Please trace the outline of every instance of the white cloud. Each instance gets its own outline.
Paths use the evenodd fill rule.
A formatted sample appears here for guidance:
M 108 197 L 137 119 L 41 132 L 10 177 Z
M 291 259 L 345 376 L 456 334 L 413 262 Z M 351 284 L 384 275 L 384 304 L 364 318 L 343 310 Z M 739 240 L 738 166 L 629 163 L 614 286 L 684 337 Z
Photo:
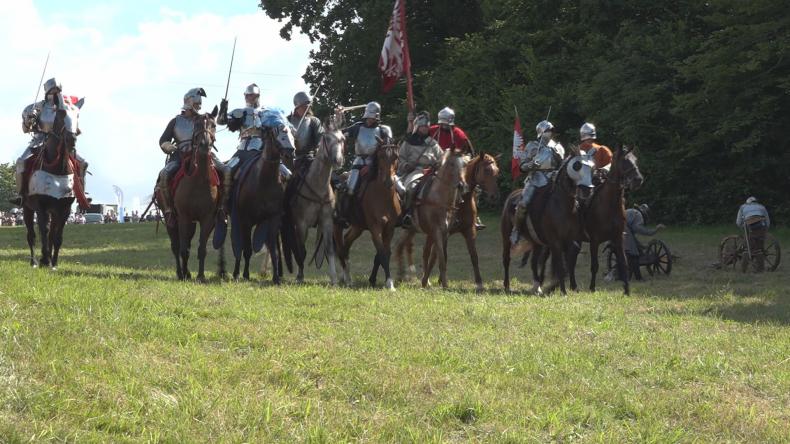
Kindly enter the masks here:
M 0 162 L 14 161 L 30 139 L 20 131 L 20 114 L 22 109 L 33 100 L 47 50 L 52 53 L 46 77 L 56 76 L 64 85 L 64 93 L 87 97 L 80 123 L 83 132 L 78 142 L 78 150 L 90 163 L 93 176 L 88 178 L 88 189 L 98 201 L 109 202 L 114 200 L 112 185 L 117 184 L 124 189 L 128 203 L 148 195 L 165 158 L 158 147 L 158 138 L 169 120 L 178 112 L 184 92 L 192 87 L 203 86 L 209 95 L 204 101 L 204 109 L 210 109 L 224 94 L 228 65 L 234 36 L 239 36 L 229 94 L 231 107 L 241 104 L 243 88 L 252 81 L 261 86 L 263 104 L 290 108 L 293 93 L 306 87 L 299 77 L 304 71 L 311 46 L 307 39 L 297 35 L 289 43 L 279 38 L 279 23 L 267 18 L 262 12 L 224 17 L 205 13 L 192 14 L 161 8 L 159 19 L 138 24 L 134 33 L 119 36 L 97 24 L 123 12 L 114 7 L 96 11 L 73 27 L 65 14 L 46 22 L 30 0 L 13 2 L 0 2 L 0 40 L 7 42 L 4 59 L 11 62 L 5 67 L 0 92 L 4 98 L 0 106 L 0 132 L 4 137 L 0 150 Z M 225 132 L 219 134 L 220 158 L 229 158 L 235 149 L 235 135 Z M 248 75 L 240 72 L 275 73 L 285 76 Z

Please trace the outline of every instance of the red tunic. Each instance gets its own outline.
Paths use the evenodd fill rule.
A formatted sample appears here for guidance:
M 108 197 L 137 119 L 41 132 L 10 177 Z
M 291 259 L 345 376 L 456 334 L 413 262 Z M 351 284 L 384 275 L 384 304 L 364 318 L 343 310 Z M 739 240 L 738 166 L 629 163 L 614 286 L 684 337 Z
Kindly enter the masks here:
M 430 127 L 430 134 L 438 143 L 440 147 L 444 150 L 451 148 L 456 148 L 461 149 L 464 151 L 468 151 L 470 145 L 468 137 L 462 129 L 456 126 L 451 126 L 451 131 L 443 130 L 441 129 L 440 125 L 436 124 Z

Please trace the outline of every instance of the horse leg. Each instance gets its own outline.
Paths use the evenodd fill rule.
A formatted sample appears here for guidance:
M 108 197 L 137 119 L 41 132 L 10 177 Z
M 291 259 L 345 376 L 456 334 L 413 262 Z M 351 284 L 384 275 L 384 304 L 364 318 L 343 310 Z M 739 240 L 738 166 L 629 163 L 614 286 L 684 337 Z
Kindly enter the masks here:
M 404 229 L 404 233 L 398 241 L 395 248 L 396 257 L 398 268 L 398 281 L 405 281 L 404 253 L 406 249 L 406 244 L 409 231 Z
M 43 266 L 50 266 L 49 245 L 49 224 L 50 216 L 48 212 L 39 210 L 37 213 L 37 219 L 42 246 L 41 247 L 41 255 L 40 264 Z
M 50 234 L 52 241 L 51 243 L 53 250 L 51 262 L 51 268 L 55 270 L 57 269 L 59 253 L 63 240 L 63 234 L 67 216 L 63 214 L 59 214 L 57 220 L 53 220 L 53 228 Z
M 628 270 L 627 261 L 622 241 L 622 237 L 616 237 L 611 243 L 616 255 L 617 261 L 617 268 L 618 274 L 623 283 L 624 292 L 625 296 L 630 294 L 629 274 Z
M 572 291 L 577 291 L 578 287 L 575 274 L 575 269 L 577 262 L 578 256 L 581 250 L 581 243 L 577 244 L 576 242 L 571 241 L 568 246 L 566 260 L 567 258 L 567 271 L 570 283 L 570 287 Z
M 214 217 L 207 217 L 201 222 L 200 227 L 198 250 L 199 269 L 198 271 L 197 280 L 202 283 L 206 281 L 204 273 L 205 261 L 207 253 L 207 242 L 214 228 Z
M 484 290 L 483 282 L 479 267 L 479 259 L 476 247 L 476 230 L 469 228 L 462 233 L 464 237 L 472 265 L 475 280 L 476 290 L 479 293 Z
M 532 272 L 533 282 L 533 287 L 530 292 L 537 295 L 543 295 L 542 285 L 544 281 L 545 273 L 545 262 L 544 253 L 546 249 L 542 246 L 536 245 L 532 252 L 530 260 L 530 267 Z
M 433 265 L 431 258 L 434 246 L 435 241 L 432 233 L 426 233 L 426 238 L 425 243 L 423 249 L 423 275 L 421 280 L 422 288 L 427 288 L 431 286 L 429 280 Z
M 324 243 L 324 250 L 326 253 L 328 264 L 329 273 L 331 285 L 333 286 L 337 285 L 336 254 L 335 243 L 333 239 L 333 224 L 330 210 L 321 220 L 322 230 L 322 240 Z
M 391 247 L 391 242 L 394 235 L 394 226 L 389 226 L 384 228 L 383 239 L 384 253 L 382 259 L 380 261 L 385 273 L 385 288 L 391 291 L 395 291 L 394 283 L 393 282 L 390 271 Z
M 598 241 L 594 239 L 590 239 L 590 259 L 591 263 L 590 267 L 591 273 L 591 279 L 589 288 L 591 292 L 596 292 L 596 285 L 597 273 L 599 269 L 599 264 L 598 251 L 599 245 Z
M 306 257 L 306 244 L 308 233 L 307 225 L 304 222 L 300 221 L 296 223 L 295 250 L 296 248 L 295 254 L 298 270 L 296 279 L 297 283 L 304 283 L 304 264 Z
M 167 229 L 168 235 L 170 239 L 170 243 L 171 251 L 175 259 L 176 265 L 176 270 L 178 280 L 183 280 L 183 273 L 181 265 L 180 252 L 179 241 L 180 243 L 180 237 L 178 233 L 178 227 L 176 226 L 172 228 L 168 227 Z
M 509 216 L 503 213 L 500 225 L 500 231 L 502 243 L 502 262 L 504 274 L 503 277 L 503 285 L 505 293 L 510 293 L 511 289 L 510 284 L 510 274 L 511 252 L 510 254 L 511 247 L 509 238 L 512 227 L 509 221 Z
M 355 240 L 362 234 L 363 230 L 355 225 L 352 225 L 346 233 L 341 237 L 342 241 L 342 247 L 339 255 L 343 269 L 343 280 L 349 287 L 352 283 L 352 280 L 350 270 L 350 262 L 349 255 L 351 247 Z
M 23 217 L 27 232 L 27 241 L 29 246 L 30 252 L 30 265 L 34 268 L 38 267 L 38 261 L 36 257 L 34 252 L 36 235 L 35 230 L 35 224 L 33 218 L 33 211 L 27 208 L 23 209 Z
M 191 274 L 188 267 L 188 263 L 191 245 L 191 241 L 194 236 L 196 229 L 196 224 L 189 221 L 185 221 L 179 220 L 179 251 L 181 259 L 182 269 L 182 279 L 187 280 L 191 279 Z
M 371 227 L 371 238 L 375 248 L 376 252 L 374 259 L 374 263 L 369 278 L 369 282 L 371 286 L 375 286 L 376 284 L 379 266 L 383 265 L 383 258 L 385 253 L 385 249 L 383 235 L 381 227 Z
M 252 227 L 247 226 L 243 228 L 242 235 L 242 252 L 244 260 L 244 268 L 242 276 L 243 280 L 250 280 L 250 274 L 249 269 L 251 256 L 253 251 L 252 246 Z M 276 265 L 272 263 L 273 275 Z M 267 248 L 271 248 L 270 247 L 267 242 Z
M 551 246 L 552 264 L 552 270 L 557 283 L 552 284 L 552 288 L 556 287 L 558 282 L 560 289 L 562 295 L 567 295 L 565 283 L 565 267 L 564 250 L 562 245 L 555 245 L 557 244 Z
M 439 279 L 443 289 L 448 289 L 447 274 L 447 239 L 448 235 L 446 231 L 443 231 L 441 227 L 435 228 L 434 235 L 438 241 L 435 243 L 431 258 L 438 258 L 439 266 Z
M 272 282 L 276 285 L 280 285 L 282 281 L 283 264 L 278 243 L 279 240 L 280 224 L 275 221 L 271 221 L 271 227 L 266 244 L 269 246 L 272 263 Z

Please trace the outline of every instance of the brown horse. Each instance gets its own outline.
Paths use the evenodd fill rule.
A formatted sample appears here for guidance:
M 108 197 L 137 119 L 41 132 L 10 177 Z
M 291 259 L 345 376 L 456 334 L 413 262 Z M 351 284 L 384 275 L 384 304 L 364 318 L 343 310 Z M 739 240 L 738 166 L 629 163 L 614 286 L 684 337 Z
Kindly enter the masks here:
M 594 192 L 591 198 L 582 204 L 582 221 L 583 227 L 581 241 L 590 242 L 591 278 L 589 290 L 595 292 L 596 282 L 596 276 L 599 268 L 598 251 L 599 246 L 609 240 L 617 257 L 617 272 L 623 283 L 625 295 L 630 294 L 625 255 L 623 249 L 623 235 L 625 228 L 625 218 L 624 195 L 625 191 L 638 189 L 645 180 L 638 168 L 636 156 L 627 148 L 619 148 L 614 151 L 610 171 L 606 179 Z M 576 259 L 581 248 L 579 246 L 571 256 L 570 270 L 570 285 L 573 290 L 577 289 L 575 274 Z
M 264 147 L 259 156 L 248 165 L 244 162 L 239 171 L 240 176 L 236 181 L 231 214 L 232 240 L 235 263 L 233 275 L 235 280 L 239 278 L 241 257 L 243 252 L 244 263 L 243 279 L 248 280 L 250 276 L 249 265 L 253 250 L 258 253 L 265 245 L 269 252 L 272 263 L 272 281 L 276 284 L 280 284 L 282 274 L 279 256 L 278 242 L 284 208 L 284 191 L 285 181 L 279 171 L 281 157 L 292 158 L 294 154 L 294 139 L 292 130 L 284 115 L 280 116 L 277 111 L 267 111 L 264 119 L 271 118 L 273 123 L 264 129 Z
M 188 266 L 191 244 L 196 231 L 196 225 L 200 222 L 200 232 L 198 242 L 198 254 L 199 266 L 197 280 L 205 283 L 204 268 L 208 239 L 214 228 L 216 220 L 216 213 L 219 202 L 218 177 L 212 163 L 211 150 L 215 143 L 217 107 L 211 113 L 199 115 L 195 120 L 189 156 L 184 159 L 185 174 L 178 184 L 173 197 L 175 213 L 177 224 L 167 228 L 171 243 L 171 250 L 176 260 L 176 272 L 180 280 L 192 279 Z M 225 272 L 221 269 L 220 274 Z
M 455 213 L 455 223 L 451 224 L 449 234 L 461 233 L 464 237 L 473 268 L 477 292 L 483 291 L 483 282 L 479 268 L 479 262 L 476 244 L 477 231 L 476 224 L 478 211 L 475 198 L 477 187 L 481 187 L 487 196 L 494 200 L 499 200 L 499 189 L 497 183 L 499 172 L 497 161 L 501 155 L 493 156 L 480 152 L 474 159 L 467 163 L 464 176 L 469 190 L 462 195 L 463 201 Z M 408 262 L 410 271 L 414 271 L 413 248 L 413 240 L 416 234 L 416 230 L 407 230 L 396 246 L 396 254 L 399 265 L 399 276 L 402 280 L 405 275 L 403 259 L 404 251 Z M 432 254 L 429 268 L 433 267 L 436 257 Z
M 361 195 L 351 207 L 350 227 L 344 236 L 341 224 L 335 224 L 334 237 L 337 248 L 337 255 L 343 268 L 343 282 L 348 285 L 352 283 L 349 262 L 349 254 L 352 244 L 365 230 L 369 230 L 376 250 L 373 267 L 369 279 L 370 285 L 375 286 L 379 267 L 383 267 L 385 274 L 385 288 L 394 291 L 394 285 L 390 272 L 391 241 L 401 213 L 400 199 L 396 189 L 393 177 L 397 169 L 398 149 L 397 145 L 380 145 L 375 152 L 375 163 L 370 173 L 372 177 L 360 186 Z
M 40 264 L 44 266 L 50 266 L 54 271 L 57 267 L 59 253 L 63 239 L 63 230 L 75 199 L 74 188 L 70 183 L 69 176 L 73 176 L 75 183 L 80 180 L 79 174 L 75 174 L 73 157 L 78 131 L 78 119 L 83 100 L 78 101 L 74 106 L 64 103 L 63 97 L 58 95 L 59 104 L 52 130 L 48 136 L 37 158 L 32 159 L 35 163 L 35 169 L 28 180 L 29 184 L 23 200 L 23 217 L 27 231 L 27 239 L 30 250 L 30 265 L 36 267 Z M 34 254 L 35 240 L 35 228 L 34 213 L 37 221 L 41 238 L 41 259 L 37 261 Z
M 566 269 L 574 240 L 578 239 L 581 228 L 576 197 L 579 192 L 586 193 L 591 185 L 592 179 L 592 162 L 571 149 L 571 156 L 564 160 L 551 183 L 538 191 L 529 206 L 525 225 L 518 229 L 527 237 L 530 244 L 544 246 L 551 254 L 554 277 L 559 285 L 562 295 L 566 294 L 565 279 Z M 509 271 L 511 251 L 510 235 L 515 219 L 515 208 L 521 196 L 521 190 L 515 190 L 508 198 L 503 209 L 500 227 L 503 245 L 502 257 L 504 270 L 504 289 L 510 292 L 510 278 Z M 536 292 L 541 293 L 540 282 L 536 282 Z

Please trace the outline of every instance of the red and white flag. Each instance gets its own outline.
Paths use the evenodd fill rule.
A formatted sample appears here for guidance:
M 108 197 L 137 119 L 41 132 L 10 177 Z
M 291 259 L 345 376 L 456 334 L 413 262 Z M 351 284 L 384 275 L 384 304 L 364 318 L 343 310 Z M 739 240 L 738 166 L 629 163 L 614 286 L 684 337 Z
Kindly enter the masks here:
M 522 131 L 519 118 L 516 111 L 513 136 L 513 152 L 511 166 L 511 173 L 513 180 L 518 179 L 521 175 L 520 165 L 526 157 L 526 149 L 522 135 Z
M 382 76 L 382 89 L 385 93 L 392 89 L 398 79 L 405 75 L 410 81 L 410 56 L 407 42 L 406 27 L 405 0 L 396 0 L 394 6 L 393 13 L 381 53 L 378 66 Z

